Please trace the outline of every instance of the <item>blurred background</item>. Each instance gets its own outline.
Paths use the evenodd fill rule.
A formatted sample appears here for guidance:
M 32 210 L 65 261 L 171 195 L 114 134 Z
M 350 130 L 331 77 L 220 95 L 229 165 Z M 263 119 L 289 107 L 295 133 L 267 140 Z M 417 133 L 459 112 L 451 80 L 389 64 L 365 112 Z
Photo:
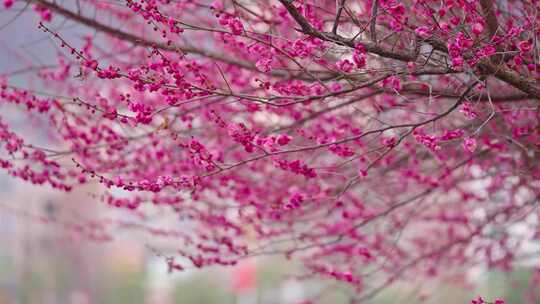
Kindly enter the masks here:
M 300 266 L 279 257 L 264 257 L 246 260 L 233 267 L 200 270 L 194 269 L 170 272 L 164 252 L 179 247 L 173 236 L 155 238 L 161 229 L 185 229 L 174 218 L 170 218 L 149 206 L 144 213 L 152 215 L 142 218 L 137 214 L 113 210 L 98 201 L 98 186 L 90 186 L 69 194 L 53 192 L 48 187 L 38 187 L 12 179 L 0 171 L 0 304 L 23 303 L 69 303 L 76 304 L 99 303 L 191 303 L 310 303 L 347 303 L 348 290 L 326 282 L 306 282 L 297 280 L 292 275 Z M 452 282 L 429 282 L 423 285 L 413 283 L 396 285 L 373 300 L 372 303 L 467 303 L 481 294 L 488 299 L 503 298 L 509 303 L 526 303 L 532 292 L 540 295 L 540 290 L 526 291 L 535 269 L 524 265 L 509 273 L 487 271 L 481 268 L 471 269 L 468 280 L 478 285 L 456 287 Z M 54 62 L 56 47 L 43 33 L 37 30 L 37 20 L 31 11 L 19 15 L 17 10 L 4 11 L 0 12 L 0 75 L 11 75 L 10 83 L 23 85 L 27 71 L 21 62 L 32 61 L 34 65 L 45 65 L 49 61 Z M 17 130 L 30 136 L 29 140 L 37 144 L 46 144 L 46 137 L 26 121 L 18 121 L 16 113 L 3 112 L 2 116 Z M 71 32 L 78 40 L 81 29 L 65 23 L 61 29 L 67 39 Z
M 98 303 L 162 303 L 304 303 L 307 299 L 317 303 L 348 303 L 347 296 L 349 291 L 331 283 L 296 280 L 292 275 L 300 266 L 279 257 L 263 257 L 245 260 L 233 267 L 219 267 L 201 270 L 197 269 L 169 272 L 164 251 L 179 246 L 173 237 L 156 237 L 148 230 L 158 225 L 161 229 L 177 229 L 173 221 L 163 219 L 159 212 L 155 218 L 147 218 L 143 221 L 135 215 L 113 210 L 96 202 L 92 187 L 69 194 L 57 193 L 20 182 L 0 174 L 0 304 L 15 303 L 71 303 L 75 304 Z M 522 266 L 510 273 L 472 269 L 468 280 L 478 285 L 456 287 L 452 282 L 433 282 L 422 285 L 414 283 L 396 285 L 374 299 L 371 303 L 468 303 L 480 294 L 489 299 L 504 298 L 509 303 L 525 303 L 531 292 L 527 290 L 535 269 L 531 267 Z M 86 226 L 106 224 L 105 228 L 91 231 L 102 231 L 101 235 L 90 235 Z M 540 295 L 540 290 L 535 290 L 536 296 Z

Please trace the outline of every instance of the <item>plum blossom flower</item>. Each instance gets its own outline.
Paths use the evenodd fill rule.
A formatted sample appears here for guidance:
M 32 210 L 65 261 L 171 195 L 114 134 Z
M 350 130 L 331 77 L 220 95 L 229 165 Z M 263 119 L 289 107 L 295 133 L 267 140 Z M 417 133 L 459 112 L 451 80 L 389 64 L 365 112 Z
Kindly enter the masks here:
M 346 73 L 350 73 L 351 72 L 353 68 L 353 64 L 350 60 L 346 59 L 344 59 L 337 62 L 337 64 L 338 68 L 342 71 Z
M 426 26 L 422 26 L 415 29 L 415 33 L 422 38 L 427 38 L 431 36 L 431 30 Z
M 365 55 L 360 53 L 356 51 L 355 51 L 353 55 L 353 60 L 357 68 L 364 68 L 366 65 L 366 60 Z
M 484 30 L 484 25 L 482 23 L 478 22 L 472 25 L 472 32 L 476 35 L 480 35 Z
M 50 10 L 44 6 L 38 4 L 34 6 L 34 10 L 39 13 L 40 16 L 42 21 L 49 22 L 52 20 L 52 14 Z M 6 5 L 6 3 L 3 4 Z M 9 5 L 9 2 L 8 3 Z
M 402 88 L 401 81 L 399 77 L 397 76 L 390 76 L 383 81 L 384 86 L 388 86 L 397 91 L 400 91 Z
M 464 102 L 461 106 L 459 111 L 463 114 L 469 119 L 471 120 L 476 118 L 478 115 L 474 110 L 472 104 L 468 102 Z
M 263 58 L 265 57 L 258 59 L 255 65 L 258 70 L 265 73 L 270 72 L 272 69 L 271 64 L 272 66 L 272 58 L 267 58 L 269 57 Z
M 475 299 L 471 300 L 471 303 L 469 304 L 486 304 L 485 300 L 481 297 L 478 297 L 478 298 L 474 300 Z
M 277 136 L 277 143 L 281 146 L 287 145 L 291 140 L 292 138 L 289 136 L 285 134 L 284 134 Z
M 473 152 L 476 150 L 477 144 L 476 139 L 470 137 L 466 137 L 463 141 L 463 148 L 467 151 L 472 153 Z
M 518 43 L 518 47 L 520 51 L 522 54 L 525 53 L 529 52 L 532 48 L 532 44 L 529 40 L 525 40 Z
M 4 0 L 4 7 L 7 9 L 11 7 L 14 3 L 14 0 Z

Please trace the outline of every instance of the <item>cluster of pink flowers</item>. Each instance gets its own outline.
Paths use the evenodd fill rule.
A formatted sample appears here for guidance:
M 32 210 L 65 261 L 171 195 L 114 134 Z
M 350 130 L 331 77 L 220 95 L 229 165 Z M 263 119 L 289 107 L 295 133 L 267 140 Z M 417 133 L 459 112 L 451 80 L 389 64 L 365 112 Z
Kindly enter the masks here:
M 305 176 L 307 178 L 315 178 L 317 175 L 316 171 L 312 168 L 309 168 L 307 164 L 303 163 L 300 159 L 296 159 L 291 161 L 283 160 L 278 160 L 277 163 L 278 167 L 284 170 L 293 172 L 293 173 Z
M 484 300 L 482 297 L 479 297 L 476 299 L 471 300 L 470 304 L 506 304 L 506 302 L 505 301 L 501 299 L 497 299 L 491 302 L 489 301 Z
M 52 18 L 52 14 L 50 10 L 45 7 L 41 5 L 38 4 L 34 6 L 34 10 L 40 15 L 42 21 L 47 22 L 51 22 Z M 4 4 L 8 9 L 11 4 L 13 4 L 8 1 L 5 1 Z

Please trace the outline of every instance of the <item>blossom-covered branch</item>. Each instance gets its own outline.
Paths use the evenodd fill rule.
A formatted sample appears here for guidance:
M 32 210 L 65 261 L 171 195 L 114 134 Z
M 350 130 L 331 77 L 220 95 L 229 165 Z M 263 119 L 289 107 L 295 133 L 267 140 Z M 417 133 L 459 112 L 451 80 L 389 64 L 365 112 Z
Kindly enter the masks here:
M 356 299 L 368 299 L 399 280 L 425 280 L 436 277 L 462 283 L 468 264 L 510 270 L 518 261 L 520 250 L 539 236 L 538 196 L 540 192 L 539 131 L 540 88 L 539 3 L 535 1 L 490 0 L 414 1 L 403 0 L 339 1 L 299 0 L 245 1 L 241 0 L 195 1 L 146 0 L 102 1 L 3 0 L 3 7 L 8 11 L 29 10 L 39 18 L 34 28 L 58 48 L 54 62 L 41 63 L 22 59 L 20 69 L 0 74 L 0 167 L 11 177 L 69 192 L 88 184 L 100 184 L 100 194 L 94 200 L 125 212 L 143 214 L 157 208 L 175 216 L 183 231 L 149 228 L 140 223 L 103 223 L 95 234 L 91 225 L 66 223 L 66 227 L 106 241 L 114 238 L 114 228 L 140 229 L 161 237 L 172 237 L 174 252 L 160 253 L 173 271 L 217 265 L 229 266 L 252 256 L 278 254 L 304 262 L 303 278 L 332 280 L 349 287 Z M 14 121 L 25 121 L 46 133 L 46 145 L 36 140 Z M 59 26 L 65 22 L 81 26 L 77 36 Z M 516 235 L 511 228 L 518 222 L 532 233 Z

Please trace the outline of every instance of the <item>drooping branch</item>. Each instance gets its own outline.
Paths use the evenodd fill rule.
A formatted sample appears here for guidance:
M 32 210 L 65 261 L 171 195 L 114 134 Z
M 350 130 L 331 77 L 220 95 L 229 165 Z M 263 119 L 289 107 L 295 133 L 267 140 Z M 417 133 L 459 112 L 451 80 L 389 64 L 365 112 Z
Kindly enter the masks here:
M 480 3 L 487 25 L 489 36 L 491 38 L 496 35 L 497 31 L 499 30 L 499 26 L 495 12 L 496 7 L 494 2 L 497 0 L 480 0 Z
M 155 47 L 167 51 L 190 53 L 200 55 L 212 59 L 239 66 L 245 68 L 253 69 L 253 66 L 244 61 L 232 58 L 207 50 L 190 46 L 186 46 L 168 45 L 169 44 L 148 40 L 144 38 L 109 26 L 92 19 L 66 9 L 60 5 L 56 3 L 43 0 L 26 0 L 29 2 L 39 3 L 41 5 L 63 16 L 76 22 L 97 30 L 122 40 L 128 41 L 134 44 L 146 47 Z

